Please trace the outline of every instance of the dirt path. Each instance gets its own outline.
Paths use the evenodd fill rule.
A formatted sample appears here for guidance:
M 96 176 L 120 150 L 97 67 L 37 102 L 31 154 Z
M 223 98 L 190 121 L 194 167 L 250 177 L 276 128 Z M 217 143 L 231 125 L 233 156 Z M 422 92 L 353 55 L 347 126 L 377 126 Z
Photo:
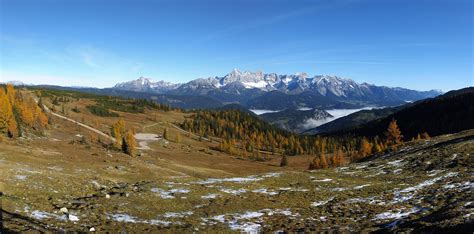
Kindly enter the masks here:
M 96 133 L 111 140 L 113 142 L 117 141 L 116 140 L 116 139 L 97 129 L 87 125 L 79 122 L 73 119 L 63 116 L 52 111 L 45 105 L 43 103 L 43 107 L 45 111 L 57 117 L 74 123 L 78 125 Z M 38 103 L 38 99 L 36 98 L 35 97 L 35 102 Z
M 172 123 L 169 124 L 172 126 L 176 129 L 184 133 L 189 134 L 192 136 L 197 137 L 197 138 L 201 137 L 201 139 L 205 140 L 210 142 L 211 140 L 207 138 L 200 136 L 191 132 L 187 131 Z

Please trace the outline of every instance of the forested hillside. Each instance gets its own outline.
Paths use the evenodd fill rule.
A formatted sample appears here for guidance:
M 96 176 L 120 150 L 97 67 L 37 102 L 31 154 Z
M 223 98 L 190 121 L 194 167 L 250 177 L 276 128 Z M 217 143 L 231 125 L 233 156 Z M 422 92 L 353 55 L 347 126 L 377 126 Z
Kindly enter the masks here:
M 0 86 L 0 140 L 3 134 L 11 138 L 27 135 L 29 133 L 42 133 L 44 129 L 48 126 L 48 117 L 40 107 L 42 101 L 40 100 L 38 105 L 33 98 L 18 91 L 11 85 L 4 86 Z
M 466 88 L 460 90 L 452 91 L 436 98 L 420 101 L 415 104 L 400 110 L 384 118 L 378 119 L 359 126 L 335 132 L 330 135 L 348 135 L 372 137 L 378 136 L 382 137 L 389 122 L 395 119 L 399 127 L 403 134 L 405 140 L 416 138 L 419 133 L 427 132 L 430 136 L 435 136 L 449 133 L 453 133 L 468 129 L 474 128 L 474 88 Z

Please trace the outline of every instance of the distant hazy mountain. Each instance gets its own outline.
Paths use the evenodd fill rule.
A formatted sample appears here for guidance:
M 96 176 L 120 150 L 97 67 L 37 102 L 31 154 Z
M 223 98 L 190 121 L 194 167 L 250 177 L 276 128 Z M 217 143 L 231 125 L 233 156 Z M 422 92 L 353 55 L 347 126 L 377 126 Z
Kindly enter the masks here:
M 28 84 L 26 84 L 21 81 L 12 80 L 14 81 L 10 81 L 4 82 L 0 81 L 0 84 L 10 84 L 16 86 L 24 86 Z
M 320 76 L 309 77 L 305 72 L 293 75 L 279 75 L 274 73 L 266 74 L 260 71 L 254 72 L 234 70 L 222 77 L 199 78 L 183 84 L 174 84 L 162 81 L 154 82 L 147 78 L 142 77 L 136 80 L 117 84 L 113 89 L 144 92 L 151 92 L 161 94 L 207 96 L 219 100 L 224 104 L 231 103 L 238 103 L 249 108 L 261 108 L 277 110 L 302 107 L 315 108 L 332 108 L 339 106 L 343 108 L 371 105 L 397 105 L 439 95 L 440 91 L 433 90 L 429 91 L 418 91 L 401 88 L 393 88 L 362 83 L 360 84 L 350 79 L 341 78 L 336 76 Z

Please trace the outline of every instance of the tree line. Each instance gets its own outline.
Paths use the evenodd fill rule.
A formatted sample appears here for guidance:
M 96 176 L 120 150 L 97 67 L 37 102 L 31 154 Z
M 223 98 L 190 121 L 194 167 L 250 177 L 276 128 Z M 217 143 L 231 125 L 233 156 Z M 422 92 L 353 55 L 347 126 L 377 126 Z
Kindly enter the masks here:
M 192 116 L 185 119 L 180 125 L 185 130 L 193 132 L 201 136 L 212 140 L 212 137 L 220 138 L 219 142 L 218 149 L 229 154 L 238 156 L 244 158 L 248 158 L 260 160 L 265 160 L 263 152 L 269 154 L 273 154 L 277 153 L 282 155 L 282 160 L 281 165 L 284 166 L 288 164 L 286 156 L 299 155 L 314 155 L 314 159 L 310 161 L 309 169 L 315 169 L 341 166 L 350 162 L 357 161 L 370 155 L 391 150 L 396 150 L 399 146 L 403 144 L 403 136 L 397 125 L 396 120 L 392 120 L 387 128 L 386 133 L 383 138 L 377 136 L 372 138 L 348 136 L 330 137 L 297 135 L 277 128 L 254 116 L 247 113 L 236 110 L 225 110 L 215 111 L 201 110 L 195 112 Z M 430 137 L 426 133 L 418 138 Z
M 41 99 L 38 103 L 30 96 L 17 91 L 10 83 L 5 86 L 0 86 L 0 131 L 1 135 L 6 135 L 11 138 L 25 135 L 29 132 L 42 133 L 48 125 L 49 119 L 48 117 L 42 108 L 42 104 Z

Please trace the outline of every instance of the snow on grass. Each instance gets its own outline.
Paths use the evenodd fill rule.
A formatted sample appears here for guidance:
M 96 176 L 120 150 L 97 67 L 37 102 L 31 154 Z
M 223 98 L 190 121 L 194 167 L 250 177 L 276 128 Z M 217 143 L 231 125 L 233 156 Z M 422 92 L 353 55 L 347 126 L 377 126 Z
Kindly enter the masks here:
M 319 201 L 313 202 L 312 201 L 311 206 L 316 207 L 324 205 L 333 200 L 335 197 L 331 197 L 328 199 L 323 201 Z
M 210 194 L 202 196 L 200 197 L 203 199 L 214 199 L 218 197 L 220 195 L 211 193 Z
M 334 188 L 330 190 L 336 192 L 341 192 L 347 190 L 348 190 L 348 188 L 338 187 Z
M 460 183 L 453 183 L 447 184 L 443 186 L 444 189 L 448 189 L 465 190 L 472 190 L 474 187 L 474 183 L 472 182 L 466 181 L 468 182 Z
M 66 216 L 62 215 L 59 215 L 46 212 L 37 210 L 34 210 L 30 215 L 32 218 L 40 220 L 47 219 L 54 219 L 62 221 L 66 221 Z
M 403 161 L 401 158 L 400 160 L 396 160 L 388 162 L 386 163 L 394 167 L 400 167 L 404 165 Z
M 257 211 L 247 211 L 242 213 L 226 214 L 218 215 L 207 218 L 201 218 L 202 222 L 201 225 L 214 225 L 218 223 L 226 224 L 231 230 L 246 233 L 260 233 L 263 225 L 259 224 L 264 222 L 263 217 L 267 216 L 280 215 L 284 215 L 288 217 L 295 217 L 300 215 L 298 214 L 293 214 L 290 209 L 278 209 L 274 210 L 270 209 L 265 209 Z
M 329 178 L 323 178 L 325 179 L 315 180 L 312 181 L 316 182 L 329 182 L 333 180 Z
M 427 175 L 431 177 L 435 176 L 440 173 L 444 171 L 445 170 L 433 170 L 426 173 L 431 173 L 429 174 Z
M 79 220 L 79 219 L 76 215 L 70 214 L 68 216 L 69 221 L 74 222 L 78 222 Z
M 397 169 L 392 172 L 395 174 L 399 174 L 404 170 L 400 169 Z
M 205 180 L 201 180 L 194 183 L 203 185 L 221 183 L 229 182 L 230 183 L 244 183 L 260 181 L 266 178 L 268 178 L 277 177 L 281 175 L 281 173 L 277 173 L 273 172 L 274 173 L 269 173 L 258 176 L 259 175 L 253 175 L 246 177 L 241 177 L 221 178 L 209 178 Z
M 14 177 L 18 180 L 26 180 L 27 176 L 25 175 L 17 175 Z
M 355 186 L 354 189 L 358 190 L 363 188 L 366 187 L 370 186 L 370 184 L 363 184 L 365 185 Z
M 262 189 L 258 189 L 252 190 L 253 193 L 257 193 L 266 194 L 271 196 L 276 195 L 279 193 L 274 191 L 269 191 L 269 190 L 265 188 L 260 188 Z
M 181 218 L 193 215 L 193 212 L 191 211 L 186 211 L 182 212 L 168 212 L 163 215 L 164 218 Z
M 420 208 L 415 208 L 415 207 L 405 211 L 400 211 L 402 210 L 394 211 L 389 211 L 381 213 L 376 215 L 374 219 L 377 220 L 384 220 L 399 219 L 407 216 L 411 214 L 416 213 L 420 211 Z
M 430 186 L 437 182 L 438 181 L 443 180 L 443 179 L 455 176 L 459 173 L 456 172 L 450 172 L 443 176 L 438 177 L 430 180 L 427 180 L 415 186 L 406 188 L 401 191 L 402 193 L 405 192 L 410 192 L 419 190 L 425 187 Z
M 346 200 L 346 203 L 365 203 L 370 204 L 385 205 L 385 202 L 377 198 L 379 197 L 376 196 L 370 196 L 372 197 L 367 197 L 363 198 L 359 197 L 353 198 Z
M 278 177 L 282 175 L 282 173 L 278 172 L 269 172 L 271 173 L 267 173 L 261 176 L 261 177 L 266 178 Z
M 137 218 L 137 217 L 126 214 L 109 214 L 108 217 L 108 219 L 118 222 L 133 223 L 138 223 L 163 226 L 168 226 L 172 224 L 173 223 L 169 221 L 165 221 L 157 219 L 148 220 L 142 219 Z
M 235 189 L 223 188 L 219 190 L 222 191 L 222 192 L 234 195 L 239 195 L 243 193 L 246 193 L 247 191 L 247 190 L 242 188 L 240 189 Z
M 160 198 L 167 199 L 172 199 L 176 197 L 173 195 L 178 194 L 188 193 L 191 191 L 187 189 L 172 189 L 167 191 L 163 189 L 159 188 L 153 188 L 152 187 L 151 192 L 157 193 L 162 197 Z
M 405 189 L 395 191 L 394 193 L 394 197 L 392 203 L 395 203 L 404 202 L 412 199 L 417 191 L 429 186 L 430 186 L 441 180 L 455 176 L 459 173 L 455 172 L 451 172 L 441 176 L 428 180 L 424 181 L 414 186 L 405 188 Z
M 206 180 L 202 180 L 195 183 L 198 184 L 211 184 L 228 182 L 241 183 L 259 181 L 263 179 L 255 176 L 251 176 L 249 177 L 242 177 L 224 178 L 210 178 Z

